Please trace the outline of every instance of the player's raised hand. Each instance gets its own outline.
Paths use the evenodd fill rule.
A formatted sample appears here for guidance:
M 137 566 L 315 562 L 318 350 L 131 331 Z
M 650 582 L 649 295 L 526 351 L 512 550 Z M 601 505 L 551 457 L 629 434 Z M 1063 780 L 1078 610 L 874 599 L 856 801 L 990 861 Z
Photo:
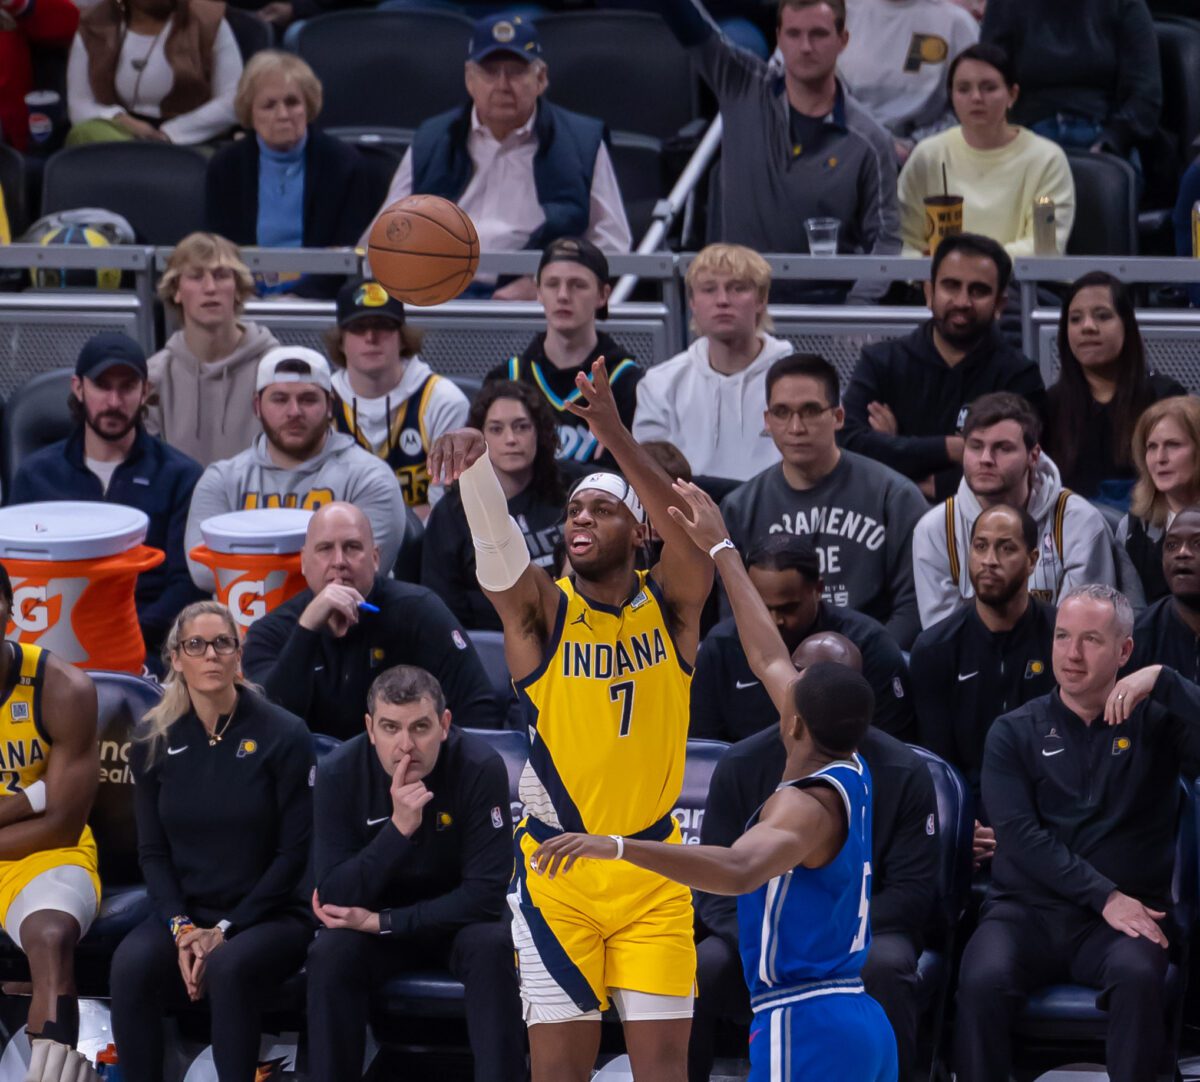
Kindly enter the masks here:
M 689 536 L 700 549 L 707 552 L 714 546 L 729 536 L 727 527 L 716 503 L 694 483 L 678 480 L 673 483 L 673 488 L 686 505 L 686 511 L 673 505 L 667 509 L 672 518 Z
M 531 868 L 539 874 L 553 879 L 557 873 L 569 871 L 576 861 L 581 858 L 612 860 L 617 858 L 618 844 L 612 837 L 575 833 L 564 833 L 551 838 L 541 844 L 531 857 Z
M 608 378 L 605 358 L 596 358 L 592 365 L 591 379 L 582 373 L 576 374 L 576 385 L 580 392 L 579 400 L 564 402 L 565 409 L 586 421 L 593 436 L 602 444 L 611 443 L 613 434 L 624 429 Z
M 437 438 L 431 447 L 427 462 L 427 466 L 432 483 L 444 486 L 456 482 L 463 472 L 487 453 L 487 444 L 481 431 L 471 428 L 463 428 L 445 433 Z

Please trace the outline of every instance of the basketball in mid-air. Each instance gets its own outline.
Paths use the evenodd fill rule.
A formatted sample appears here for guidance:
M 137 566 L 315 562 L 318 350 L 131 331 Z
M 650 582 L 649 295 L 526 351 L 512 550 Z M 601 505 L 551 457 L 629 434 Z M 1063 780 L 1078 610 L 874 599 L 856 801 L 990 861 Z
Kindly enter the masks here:
M 460 295 L 474 278 L 479 262 L 479 239 L 471 219 L 454 203 L 441 197 L 429 195 L 411 195 L 384 208 L 370 231 L 368 253 L 372 274 L 393 298 L 408 304 L 426 306 L 447 302 Z

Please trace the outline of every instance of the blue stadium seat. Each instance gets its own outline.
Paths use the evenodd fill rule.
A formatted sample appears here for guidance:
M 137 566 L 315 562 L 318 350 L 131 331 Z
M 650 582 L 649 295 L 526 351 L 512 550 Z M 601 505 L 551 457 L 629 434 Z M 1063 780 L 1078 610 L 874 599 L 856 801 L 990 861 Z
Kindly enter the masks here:
M 677 805 L 672 814 L 680 823 L 684 842 L 698 838 L 712 776 L 718 762 L 729 745 L 723 741 L 704 739 L 688 739 L 683 783 Z
M 512 682 L 504 652 L 504 641 L 502 632 L 491 630 L 468 630 L 467 634 L 481 661 L 498 701 L 505 704 L 513 693 Z
M 392 572 L 397 580 L 413 583 L 420 583 L 421 555 L 425 530 L 423 522 L 411 507 L 405 506 L 405 530 Z
M 275 43 L 275 29 L 273 25 L 260 18 L 255 13 L 227 4 L 224 17 L 236 40 L 243 63 L 247 61 L 257 52 L 273 48 Z
M 73 425 L 67 403 L 73 369 L 62 368 L 39 374 L 20 387 L 8 401 L 4 414 L 4 423 L 0 433 L 0 480 L 6 502 L 21 461 L 31 453 L 68 436 Z
M 1133 255 L 1138 251 L 1138 180 L 1132 166 L 1124 159 L 1111 154 L 1069 149 L 1066 153 L 1076 190 L 1076 210 L 1074 223 L 1067 247 L 1067 254 L 1076 256 Z
M 3 194 L 5 210 L 9 223 L 11 234 L 14 239 L 20 236 L 28 224 L 26 209 L 26 182 L 25 159 L 23 155 L 8 144 L 0 143 L 0 190 Z

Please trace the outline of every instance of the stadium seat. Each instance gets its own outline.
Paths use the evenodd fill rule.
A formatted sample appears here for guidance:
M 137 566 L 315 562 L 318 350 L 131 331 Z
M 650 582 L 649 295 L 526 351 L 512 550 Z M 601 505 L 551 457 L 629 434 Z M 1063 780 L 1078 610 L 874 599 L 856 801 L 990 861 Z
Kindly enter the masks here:
M 1067 246 L 1067 255 L 1136 255 L 1138 241 L 1137 178 L 1132 166 L 1122 158 L 1110 154 L 1071 150 L 1066 152 L 1076 189 L 1076 209 L 1074 225 Z
M 498 700 L 506 703 L 513 690 L 511 678 L 504 652 L 503 632 L 491 630 L 468 630 L 468 636 L 478 655 Z
M 257 52 L 272 48 L 275 43 L 275 27 L 248 10 L 227 5 L 225 11 L 225 19 L 234 35 L 243 61 L 247 61 Z
M 423 546 L 424 524 L 411 507 L 405 507 L 406 522 L 405 530 L 393 569 L 393 575 L 398 580 L 413 583 L 420 583 L 421 550 Z
M 469 375 L 453 375 L 449 377 L 454 383 L 464 394 L 467 398 L 469 402 L 473 402 L 483 386 L 483 378 Z
M 688 739 L 683 783 L 676 807 L 672 813 L 680 824 L 684 842 L 698 841 L 713 770 L 729 745 L 723 741 L 704 739 Z
M 1181 781 L 1180 818 L 1176 841 L 1176 857 L 1171 889 L 1170 917 L 1176 930 L 1171 941 L 1171 959 L 1166 976 L 1167 1041 L 1160 1070 L 1174 1073 L 1181 1032 L 1191 930 L 1195 921 L 1198 888 L 1197 819 L 1198 802 L 1192 785 Z M 1094 988 L 1065 984 L 1040 988 L 1026 999 L 1015 1026 L 1015 1037 L 1029 1044 L 1051 1045 L 1057 1048 L 1082 1042 L 1103 1045 L 1107 1027 L 1107 1012 L 1097 1006 L 1098 991 Z M 1069 1058 L 1077 1053 L 1063 1052 Z
M 699 115 L 699 85 L 687 52 L 657 14 L 623 10 L 596 10 L 547 14 L 538 18 L 537 23 L 549 72 L 548 98 L 559 105 L 603 120 L 612 131 L 636 132 L 666 141 Z
M 659 138 L 625 131 L 614 131 L 611 136 L 611 151 L 613 162 L 635 247 L 651 224 L 656 203 L 665 196 L 663 172 L 662 146 Z
M 326 14 L 307 20 L 300 30 L 295 51 L 311 65 L 324 87 L 323 126 L 359 126 L 382 132 L 397 129 L 413 129 L 430 116 L 467 102 L 463 66 L 472 24 L 463 14 L 442 11 L 424 10 L 385 11 L 349 10 Z
M 45 167 L 42 198 L 42 214 L 84 207 L 100 207 L 125 216 L 142 243 L 171 246 L 190 233 L 204 228 L 204 213 L 206 158 L 194 149 L 167 144 L 140 142 L 108 142 L 67 148 L 51 156 Z
M 73 425 L 67 405 L 73 369 L 61 368 L 37 375 L 18 389 L 10 399 L 4 412 L 4 422 L 0 435 L 0 477 L 6 501 L 21 461 L 31 453 L 68 435 Z
M 0 190 L 3 194 L 5 212 L 9 222 L 11 236 L 15 239 L 21 235 L 29 223 L 26 212 L 26 184 L 25 159 L 23 155 L 8 144 L 0 143 Z
M 1154 23 L 1158 39 L 1163 88 L 1163 110 L 1161 124 L 1175 142 L 1178 161 L 1187 162 L 1193 158 L 1192 144 L 1200 134 L 1200 23 L 1187 19 L 1167 19 Z

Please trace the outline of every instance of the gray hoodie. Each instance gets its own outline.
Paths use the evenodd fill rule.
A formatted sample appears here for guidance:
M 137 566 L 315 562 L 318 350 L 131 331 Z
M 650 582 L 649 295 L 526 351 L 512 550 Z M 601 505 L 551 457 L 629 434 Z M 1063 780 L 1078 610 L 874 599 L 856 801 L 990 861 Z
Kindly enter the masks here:
M 201 362 L 189 349 L 182 330 L 175 332 L 160 351 L 148 358 L 150 389 L 146 429 L 205 466 L 235 451 L 248 447 L 261 429 L 253 410 L 258 360 L 270 349 L 280 344 L 267 329 L 249 321 L 241 324 L 244 334 L 231 355 L 211 362 Z
M 1064 491 L 1058 468 L 1044 452 L 1037 461 L 1027 509 L 1039 527 L 1039 560 L 1028 582 L 1031 593 L 1052 606 L 1073 587 L 1094 583 L 1117 584 L 1112 535 L 1100 512 L 1081 496 L 1069 493 L 1062 518 L 1061 549 L 1055 535 L 1056 512 L 1060 494 Z M 953 574 L 948 550 L 946 502 L 938 505 L 921 517 L 913 538 L 913 566 L 922 627 L 927 628 L 949 615 L 965 599 L 973 596 L 968 564 L 970 532 L 982 507 L 964 479 L 960 482 L 954 504 L 954 535 L 958 567 L 957 582 Z
M 280 468 L 269 456 L 265 434 L 261 434 L 246 451 L 208 466 L 194 489 L 185 532 L 185 553 L 204 542 L 200 525 L 212 516 L 243 509 L 272 506 L 295 507 L 312 510 L 335 500 L 353 503 L 368 517 L 380 555 L 380 570 L 384 575 L 393 568 L 405 530 L 406 510 L 396 477 L 382 460 L 357 446 L 351 437 L 331 430 L 320 453 L 293 469 Z M 188 558 L 192 580 L 202 589 L 212 591 L 215 586 L 212 571 Z

